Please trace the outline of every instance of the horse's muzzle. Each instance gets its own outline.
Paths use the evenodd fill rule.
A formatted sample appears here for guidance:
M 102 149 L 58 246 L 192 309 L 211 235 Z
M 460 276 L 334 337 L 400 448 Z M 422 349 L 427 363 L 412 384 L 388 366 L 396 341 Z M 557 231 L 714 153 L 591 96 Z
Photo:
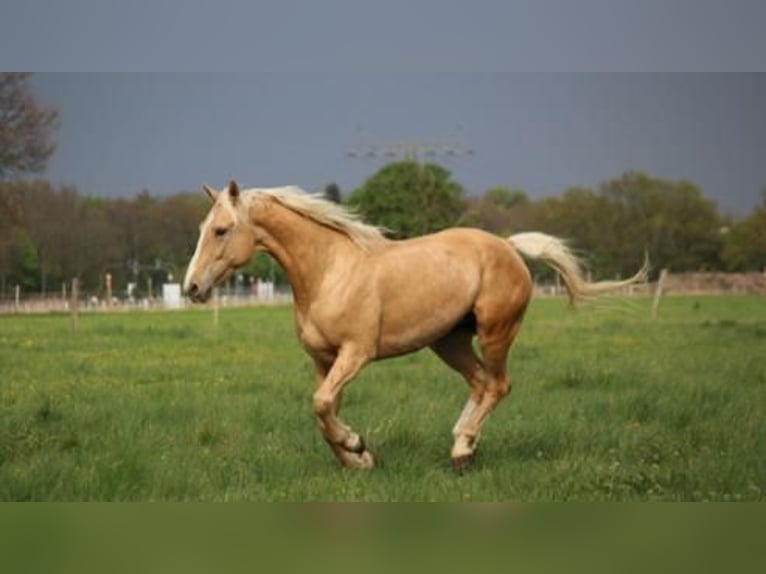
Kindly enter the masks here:
M 192 282 L 186 290 L 185 294 L 192 302 L 197 303 L 204 303 L 209 299 L 211 290 L 201 291 L 197 283 Z

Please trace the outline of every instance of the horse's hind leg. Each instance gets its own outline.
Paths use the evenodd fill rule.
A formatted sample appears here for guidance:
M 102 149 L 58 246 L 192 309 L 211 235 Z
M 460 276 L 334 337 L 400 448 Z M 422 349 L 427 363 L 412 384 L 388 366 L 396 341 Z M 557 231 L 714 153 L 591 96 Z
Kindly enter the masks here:
M 497 323 L 489 326 L 480 324 L 478 332 L 479 346 L 482 352 L 484 371 L 486 379 L 485 389 L 481 401 L 471 413 L 461 430 L 460 434 L 456 438 L 451 455 L 453 466 L 456 470 L 460 470 L 472 462 L 473 457 L 482 426 L 488 416 L 497 405 L 510 393 L 511 385 L 507 370 L 507 359 L 508 353 L 521 325 L 522 311 L 519 316 L 512 321 Z
M 475 354 L 472 343 L 474 330 L 466 328 L 458 328 L 431 345 L 432 350 L 449 366 L 464 377 L 470 388 L 470 394 L 465 406 L 453 429 L 453 434 L 457 443 L 453 449 L 453 458 L 459 441 L 464 432 L 465 427 L 478 407 L 482 402 L 485 390 L 486 378 L 482 362 Z M 478 434 L 472 441 L 471 456 L 475 450 L 478 439 Z M 459 451 L 459 455 L 465 455 L 464 449 Z

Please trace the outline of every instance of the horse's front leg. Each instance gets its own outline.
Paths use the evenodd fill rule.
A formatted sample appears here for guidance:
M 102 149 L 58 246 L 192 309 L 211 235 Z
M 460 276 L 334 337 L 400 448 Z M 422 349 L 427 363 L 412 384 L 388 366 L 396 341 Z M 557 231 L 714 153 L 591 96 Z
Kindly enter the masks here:
M 320 430 L 323 436 L 343 466 L 350 468 L 372 469 L 375 464 L 374 457 L 366 448 L 361 437 L 338 419 L 342 390 L 369 360 L 368 355 L 353 349 L 342 349 L 330 367 L 320 361 L 316 361 L 317 369 L 318 387 L 313 397 L 313 406 Z

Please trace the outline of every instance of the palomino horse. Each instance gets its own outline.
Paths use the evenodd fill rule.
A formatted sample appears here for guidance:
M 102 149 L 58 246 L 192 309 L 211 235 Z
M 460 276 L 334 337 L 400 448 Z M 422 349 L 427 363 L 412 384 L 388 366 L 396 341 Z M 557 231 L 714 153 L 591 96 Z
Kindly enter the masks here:
M 410 353 L 429 346 L 446 364 L 464 377 L 470 388 L 469 398 L 453 430 L 452 464 L 457 470 L 472 462 L 481 428 L 488 415 L 511 390 L 507 369 L 507 355 L 521 325 L 533 289 L 530 274 L 520 254 L 545 261 L 562 276 L 572 302 L 645 280 L 646 266 L 633 277 L 624 281 L 588 282 L 583 277 L 580 264 L 561 240 L 541 233 L 522 233 L 503 239 L 477 229 L 451 229 L 418 238 L 397 241 L 386 239 L 379 228 L 367 225 L 344 208 L 294 187 L 243 190 L 233 180 L 223 193 L 204 187 L 214 204 L 200 227 L 200 236 L 184 282 L 184 292 L 195 302 L 207 301 L 214 286 L 250 260 L 254 252 L 266 251 L 276 258 L 288 276 L 294 295 L 294 308 L 298 337 L 316 366 L 317 388 L 313 396 L 313 407 L 324 438 L 344 467 L 370 469 L 376 462 L 359 435 L 338 419 L 343 388 L 369 362 Z M 477 337 L 480 356 L 474 351 L 472 340 Z

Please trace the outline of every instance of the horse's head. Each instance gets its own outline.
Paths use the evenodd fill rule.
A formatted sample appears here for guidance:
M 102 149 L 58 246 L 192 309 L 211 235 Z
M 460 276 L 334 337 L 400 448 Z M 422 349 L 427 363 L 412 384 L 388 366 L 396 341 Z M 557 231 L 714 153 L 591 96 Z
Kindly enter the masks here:
M 195 302 L 204 302 L 210 297 L 213 287 L 228 278 L 235 269 L 247 263 L 253 253 L 254 241 L 254 232 L 243 212 L 240 191 L 236 182 L 231 181 L 225 191 L 219 192 L 207 186 L 203 187 L 213 204 L 208 214 L 200 226 L 200 233 L 195 252 L 188 267 L 184 282 L 184 293 Z

